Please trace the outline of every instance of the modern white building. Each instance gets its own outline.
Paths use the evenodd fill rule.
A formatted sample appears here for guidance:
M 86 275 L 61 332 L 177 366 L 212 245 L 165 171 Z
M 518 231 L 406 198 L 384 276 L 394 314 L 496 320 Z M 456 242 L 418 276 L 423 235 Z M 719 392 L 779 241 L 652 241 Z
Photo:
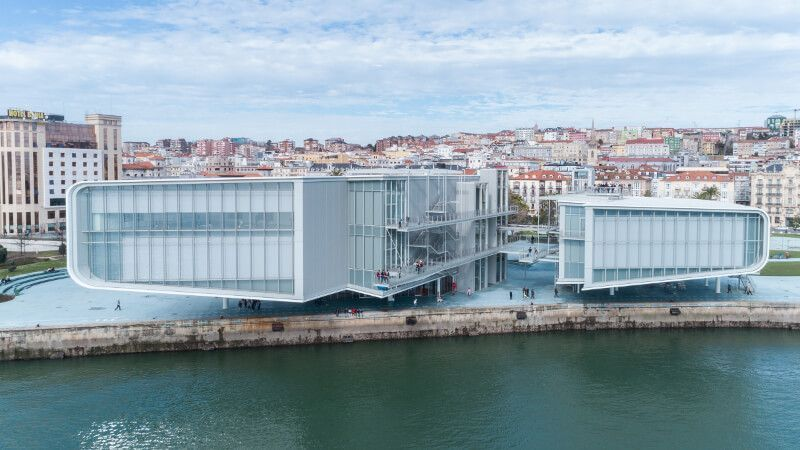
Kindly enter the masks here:
M 763 211 L 752 207 L 713 201 L 591 195 L 568 195 L 559 197 L 559 224 L 560 234 L 557 285 L 574 285 L 583 290 L 610 288 L 611 294 L 618 287 L 699 279 L 716 278 L 719 293 L 719 277 L 751 274 L 757 272 L 766 264 L 768 256 L 769 218 Z
M 441 170 L 425 171 L 391 170 L 339 176 L 182 180 L 147 180 L 79 183 L 70 190 L 67 203 L 69 223 L 68 271 L 77 283 L 92 288 L 304 302 L 346 290 L 374 297 L 387 297 L 421 287 L 440 293 L 453 288 L 479 290 L 506 278 L 506 256 L 499 249 L 508 237 L 500 230 L 512 212 L 508 206 L 508 176 L 504 169 L 484 169 L 475 174 Z

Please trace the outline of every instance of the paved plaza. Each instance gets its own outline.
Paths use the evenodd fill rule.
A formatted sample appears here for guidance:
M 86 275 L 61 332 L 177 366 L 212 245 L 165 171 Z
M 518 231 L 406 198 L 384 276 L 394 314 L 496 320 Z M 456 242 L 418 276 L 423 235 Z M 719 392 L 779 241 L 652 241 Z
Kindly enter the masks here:
M 369 311 L 417 308 L 487 307 L 511 307 L 531 304 L 570 303 L 611 303 L 737 301 L 800 302 L 800 277 L 752 277 L 756 290 L 755 295 L 749 296 L 735 288 L 737 279 L 724 280 L 722 286 L 723 293 L 715 294 L 713 281 L 707 287 L 702 280 L 686 282 L 684 287 L 655 285 L 623 288 L 614 296 L 609 296 L 607 290 L 578 293 L 562 288 L 557 299 L 553 287 L 555 264 L 542 261 L 533 265 L 510 262 L 508 279 L 500 284 L 468 296 L 462 292 L 445 295 L 442 302 L 437 302 L 435 297 L 415 297 L 411 296 L 398 298 L 393 302 L 357 296 L 335 300 L 297 304 L 261 302 L 261 310 L 239 309 L 238 300 L 232 300 L 229 309 L 223 311 L 220 298 L 162 295 L 92 290 L 81 287 L 68 278 L 57 279 L 30 287 L 13 300 L 0 304 L 0 328 L 9 328 L 82 324 L 99 324 L 182 319 L 208 319 L 221 317 L 280 316 L 327 313 L 347 308 L 357 308 Z M 534 299 L 523 298 L 522 287 L 532 289 Z M 728 280 L 734 289 L 731 293 L 726 293 Z M 118 299 L 122 310 L 114 310 Z

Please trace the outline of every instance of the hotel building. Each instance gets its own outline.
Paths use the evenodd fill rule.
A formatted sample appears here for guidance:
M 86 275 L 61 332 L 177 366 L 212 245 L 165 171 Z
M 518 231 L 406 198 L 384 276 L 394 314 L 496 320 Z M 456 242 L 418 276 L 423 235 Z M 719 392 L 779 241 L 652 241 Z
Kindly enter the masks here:
M 53 232 L 63 227 L 66 221 L 66 192 L 74 184 L 81 181 L 115 180 L 120 178 L 122 162 L 121 116 L 90 114 L 85 117 L 86 124 L 76 124 L 64 122 L 64 117 L 29 111 L 9 109 L 6 115 L 0 117 L 0 171 L 2 178 L 0 185 L 0 229 L 4 234 Z
M 69 272 L 78 283 L 91 288 L 302 302 L 345 291 L 383 298 L 425 286 L 437 293 L 454 288 L 478 290 L 506 279 L 506 255 L 500 252 L 508 236 L 501 230 L 512 210 L 508 207 L 508 176 L 504 169 L 484 169 L 472 174 L 444 170 L 376 171 L 338 176 L 98 182 L 83 182 L 72 187 L 68 194 Z

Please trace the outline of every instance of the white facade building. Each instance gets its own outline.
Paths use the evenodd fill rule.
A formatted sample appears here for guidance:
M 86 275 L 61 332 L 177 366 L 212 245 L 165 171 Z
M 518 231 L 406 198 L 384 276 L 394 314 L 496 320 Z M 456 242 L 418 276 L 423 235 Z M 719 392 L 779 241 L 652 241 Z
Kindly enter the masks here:
M 100 182 L 80 183 L 70 190 L 68 270 L 75 281 L 91 288 L 302 302 L 345 291 L 383 298 L 425 286 L 439 292 L 452 288 L 478 290 L 505 279 L 506 258 L 499 250 L 507 238 L 501 230 L 509 215 L 507 173 L 503 170 L 485 169 L 474 176 L 452 171 L 385 171 L 359 175 L 287 178 L 224 179 Z M 387 272 L 387 277 L 377 277 L 376 272 Z
M 694 279 L 717 278 L 716 289 L 720 293 L 720 277 L 755 274 L 766 264 L 768 257 L 769 219 L 765 213 L 757 208 L 707 200 L 682 200 L 651 198 L 625 198 L 609 196 L 573 195 L 559 198 L 559 220 L 560 234 L 557 284 L 578 286 L 581 290 L 609 288 L 611 293 L 618 287 L 669 282 Z

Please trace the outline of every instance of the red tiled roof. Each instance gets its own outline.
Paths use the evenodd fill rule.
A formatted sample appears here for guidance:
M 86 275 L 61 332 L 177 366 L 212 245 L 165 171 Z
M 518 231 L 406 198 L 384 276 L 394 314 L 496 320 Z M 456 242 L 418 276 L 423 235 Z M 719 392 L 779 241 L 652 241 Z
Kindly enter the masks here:
M 151 170 L 156 168 L 152 163 L 148 162 L 136 162 L 134 163 L 126 164 L 122 164 L 122 170 Z
M 541 181 L 544 180 L 563 181 L 567 181 L 571 178 L 558 172 L 550 170 L 537 170 L 533 171 L 525 172 L 511 178 L 513 180 L 537 180 Z
M 732 176 L 725 174 L 717 174 L 707 171 L 694 171 L 690 172 L 686 172 L 666 177 L 664 181 L 670 182 L 689 181 L 693 182 L 702 181 L 727 182 L 733 181 Z
M 630 144 L 664 144 L 664 143 L 663 139 L 654 139 L 640 138 L 636 138 L 638 139 L 627 140 L 625 145 Z
M 608 157 L 603 160 L 614 162 L 639 162 L 644 163 L 651 162 L 649 163 L 660 162 L 673 162 L 673 160 L 669 158 L 665 157 Z

